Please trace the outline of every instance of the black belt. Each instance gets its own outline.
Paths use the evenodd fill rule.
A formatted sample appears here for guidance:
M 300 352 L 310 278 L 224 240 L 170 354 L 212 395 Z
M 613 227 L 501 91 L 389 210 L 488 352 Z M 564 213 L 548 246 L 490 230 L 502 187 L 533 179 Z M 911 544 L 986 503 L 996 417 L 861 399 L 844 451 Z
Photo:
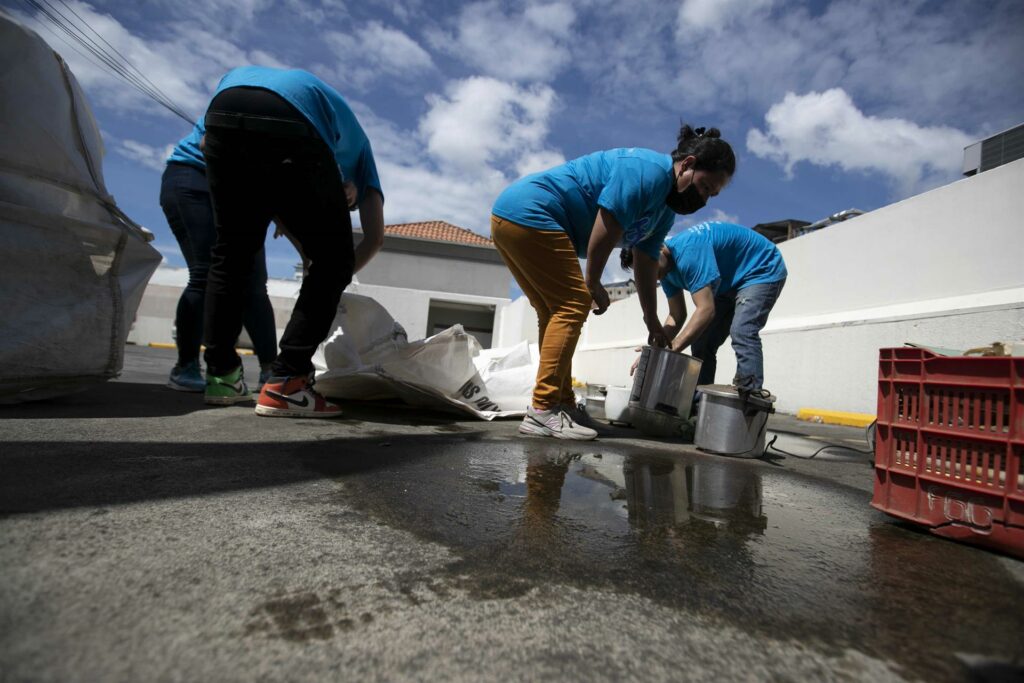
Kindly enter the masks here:
M 297 137 L 320 137 L 314 129 L 308 122 L 249 114 L 212 111 L 208 111 L 205 116 L 205 123 L 206 127 L 228 128 L 286 136 Z

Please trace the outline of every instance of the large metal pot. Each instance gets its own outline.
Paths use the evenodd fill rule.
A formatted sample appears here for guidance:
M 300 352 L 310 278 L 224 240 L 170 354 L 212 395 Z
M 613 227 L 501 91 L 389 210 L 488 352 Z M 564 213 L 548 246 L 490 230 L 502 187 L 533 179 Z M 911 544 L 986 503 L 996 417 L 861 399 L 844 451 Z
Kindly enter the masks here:
M 635 374 L 629 403 L 631 419 L 635 427 L 649 435 L 663 437 L 680 435 L 687 424 L 702 362 L 694 357 L 662 348 L 648 346 L 643 348 Z
M 735 387 L 722 385 L 703 385 L 698 388 L 701 395 L 695 434 L 695 445 L 698 449 L 715 454 L 751 458 L 759 457 L 764 453 L 766 425 L 769 413 L 774 412 L 773 404 L 776 399 L 773 395 L 766 398 L 754 397 L 741 397 Z

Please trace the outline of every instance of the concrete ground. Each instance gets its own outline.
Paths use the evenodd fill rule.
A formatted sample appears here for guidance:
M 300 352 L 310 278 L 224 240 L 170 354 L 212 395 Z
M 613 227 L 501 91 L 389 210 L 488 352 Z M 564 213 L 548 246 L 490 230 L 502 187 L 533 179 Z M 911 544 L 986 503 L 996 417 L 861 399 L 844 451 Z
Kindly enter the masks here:
M 1020 680 L 1024 637 L 1024 563 L 904 527 L 869 506 L 873 478 L 868 454 L 836 450 L 805 458 L 824 443 L 866 448 L 862 430 L 773 419 L 782 453 L 751 461 L 700 454 L 691 445 L 643 439 L 622 427 L 589 444 L 519 438 L 514 420 L 488 423 L 389 404 L 352 404 L 338 421 L 262 419 L 248 406 L 207 408 L 200 397 L 163 388 L 174 351 L 128 347 L 123 377 L 73 396 L 0 410 L 0 681 L 506 680 Z

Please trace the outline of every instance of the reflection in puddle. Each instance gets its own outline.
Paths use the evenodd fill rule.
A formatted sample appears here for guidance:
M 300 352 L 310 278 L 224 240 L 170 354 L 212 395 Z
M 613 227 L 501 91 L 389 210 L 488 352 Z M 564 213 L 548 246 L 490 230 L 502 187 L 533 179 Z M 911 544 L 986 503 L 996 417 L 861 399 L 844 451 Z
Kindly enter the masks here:
M 386 450 L 369 446 L 309 459 L 308 463 L 344 483 L 344 500 L 384 523 L 450 548 L 455 558 L 443 573 L 403 579 L 432 586 L 440 582 L 480 599 L 518 599 L 534 589 L 564 585 L 638 595 L 683 613 L 705 615 L 765 636 L 826 643 L 897 661 L 925 679 L 946 679 L 963 674 L 954 652 L 994 655 L 1018 650 L 1024 619 L 1019 609 L 992 609 L 992 605 L 1020 605 L 1024 593 L 987 554 L 895 527 L 870 509 L 866 492 L 750 462 L 683 453 L 671 457 L 645 453 L 616 454 L 614 445 L 583 445 L 534 441 L 499 443 L 444 441 Z M 971 615 L 986 614 L 987 631 L 971 627 Z
M 699 523 L 709 524 L 718 529 L 728 529 L 735 532 L 761 533 L 766 528 L 766 519 L 762 512 L 762 492 L 760 478 L 754 470 L 736 468 L 731 470 L 718 463 L 702 463 L 684 464 L 680 462 L 650 461 L 627 457 L 623 465 L 626 495 L 630 522 L 641 527 L 652 525 Z
M 512 480 L 491 484 L 504 495 L 522 499 L 522 523 L 537 532 L 575 518 L 587 521 L 588 525 L 631 527 L 638 531 L 659 533 L 671 529 L 678 531 L 689 525 L 706 527 L 739 536 L 763 533 L 768 522 L 762 510 L 762 490 L 760 477 L 756 470 L 717 463 L 659 459 L 641 456 L 605 457 L 600 454 L 574 453 L 567 450 L 527 452 L 525 469 Z

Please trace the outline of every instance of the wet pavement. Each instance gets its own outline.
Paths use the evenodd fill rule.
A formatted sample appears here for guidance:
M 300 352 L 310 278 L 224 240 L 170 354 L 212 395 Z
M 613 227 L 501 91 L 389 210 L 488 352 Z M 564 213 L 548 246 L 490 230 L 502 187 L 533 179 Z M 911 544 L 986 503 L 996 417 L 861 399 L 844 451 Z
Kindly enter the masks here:
M 686 444 L 646 441 L 629 429 L 612 429 L 598 442 L 578 444 L 516 437 L 515 422 L 484 423 L 392 405 L 352 405 L 341 421 L 257 419 L 247 408 L 206 409 L 198 398 L 159 387 L 169 366 L 168 352 L 130 348 L 122 379 L 55 402 L 0 408 L 0 680 L 311 680 L 329 676 L 375 680 L 417 679 L 896 680 L 1020 680 L 1024 639 L 1024 563 L 900 526 L 868 506 L 872 477 L 866 454 L 835 450 L 804 459 L 824 443 L 865 448 L 860 431 L 772 418 L 783 451 L 758 461 L 703 455 Z

